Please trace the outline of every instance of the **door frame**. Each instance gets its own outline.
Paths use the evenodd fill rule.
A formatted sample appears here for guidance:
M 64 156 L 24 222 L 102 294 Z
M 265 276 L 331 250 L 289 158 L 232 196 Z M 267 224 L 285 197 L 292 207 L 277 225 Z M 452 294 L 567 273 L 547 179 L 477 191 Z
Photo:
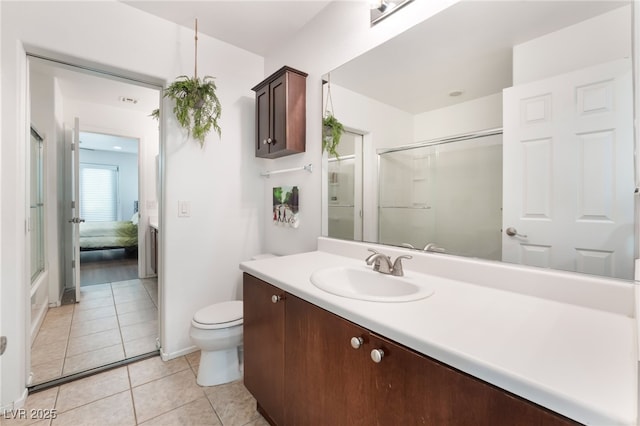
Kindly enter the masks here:
M 33 47 L 23 46 L 23 60 L 25 65 L 23 85 L 21 89 L 26 103 L 24 114 L 20 116 L 20 125 L 27 129 L 31 121 L 29 80 L 30 74 L 28 67 L 29 59 L 34 58 L 49 61 L 61 67 L 87 73 L 101 78 L 112 79 L 157 90 L 158 94 L 158 107 L 163 110 L 163 91 L 166 81 L 131 71 L 104 66 L 97 66 L 86 60 L 76 58 L 72 60 L 60 55 Z M 155 164 L 157 211 L 159 229 L 163 228 L 163 210 L 164 202 L 166 143 L 165 138 L 163 114 L 160 113 L 158 129 L 158 152 Z M 21 332 L 24 336 L 24 369 L 25 385 L 30 386 L 31 360 L 31 340 L 28 338 L 31 320 L 30 303 L 30 291 L 22 291 L 24 298 L 24 323 L 20 326 Z M 164 269 L 162 260 L 164 256 L 164 233 L 161 232 L 157 240 L 159 257 L 157 270 L 158 288 L 158 326 L 157 333 L 159 348 L 165 338 L 162 333 L 164 320 L 163 313 L 163 285 Z M 69 129 L 65 129 L 63 136 L 64 150 L 64 166 L 60 173 L 65 173 L 67 168 L 66 158 L 70 158 L 70 140 L 68 133 Z M 67 288 L 67 266 L 66 256 L 61 259 L 64 281 L 64 288 Z M 57 220 L 67 220 L 66 216 L 69 209 L 65 207 Z M 29 282 L 29 270 L 25 268 L 22 272 L 24 282 Z M 144 170 L 140 165 L 140 144 L 139 142 L 138 165 L 138 175 Z M 138 195 L 139 199 L 145 194 L 140 188 L 140 178 L 139 181 Z M 45 191 L 55 182 L 45 181 Z M 63 202 L 67 201 L 67 189 L 64 189 Z M 65 238 L 69 233 L 65 227 Z M 65 180 L 64 186 L 68 189 L 68 184 Z M 25 191 L 27 204 L 29 199 Z M 23 397 L 26 398 L 26 389 Z M 27 138 L 30 132 L 26 132 Z

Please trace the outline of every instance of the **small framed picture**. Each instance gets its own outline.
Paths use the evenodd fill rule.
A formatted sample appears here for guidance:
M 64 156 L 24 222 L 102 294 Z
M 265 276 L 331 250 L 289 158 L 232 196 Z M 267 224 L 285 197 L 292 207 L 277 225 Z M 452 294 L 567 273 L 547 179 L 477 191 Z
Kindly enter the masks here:
M 273 204 L 272 219 L 274 224 L 288 227 L 297 228 L 299 224 L 299 190 L 297 186 L 282 186 L 273 188 Z

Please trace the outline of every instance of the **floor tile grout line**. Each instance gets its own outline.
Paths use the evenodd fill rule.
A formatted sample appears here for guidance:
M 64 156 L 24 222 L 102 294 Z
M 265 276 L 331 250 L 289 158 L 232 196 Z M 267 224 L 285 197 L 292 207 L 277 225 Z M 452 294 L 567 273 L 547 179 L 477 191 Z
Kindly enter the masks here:
M 132 396 L 135 388 L 139 388 L 150 384 L 157 381 L 162 380 L 180 373 L 187 371 L 189 369 L 184 369 L 172 373 L 149 381 L 135 386 L 131 386 L 131 390 Z M 153 419 L 169 413 L 175 410 L 183 407 L 196 401 L 199 398 L 197 398 L 182 404 L 171 409 L 158 414 L 143 421 L 143 423 L 147 422 Z M 203 388 L 197 385 L 200 389 L 204 398 L 208 400 L 206 393 Z M 218 418 L 218 416 L 214 408 L 214 412 Z
M 113 285 L 114 284 L 110 283 L 110 287 L 114 301 L 114 309 L 116 313 L 116 321 L 118 325 L 118 330 L 122 349 L 124 358 L 126 359 L 127 358 L 126 347 L 125 349 L 124 339 L 122 335 L 122 327 L 120 323 L 120 320 L 118 315 L 114 292 Z
M 138 417 L 135 403 L 135 399 L 133 391 L 133 387 L 132 383 L 131 378 L 130 366 L 135 364 L 130 364 L 126 366 L 128 382 L 129 384 L 129 390 L 134 417 L 135 426 L 139 424 L 138 419 Z
M 100 333 L 116 329 L 115 327 L 103 330 L 95 331 L 78 336 L 71 336 L 74 329 L 74 324 L 85 323 L 88 321 L 94 321 L 105 320 L 111 316 L 97 318 L 89 320 L 80 320 L 74 323 L 74 318 L 76 317 L 76 313 L 81 311 L 76 309 L 77 303 L 71 304 L 70 312 L 63 315 L 70 317 L 68 328 L 65 332 L 66 336 L 66 341 L 64 351 L 64 355 L 61 359 L 62 363 L 58 377 L 64 377 L 66 367 L 70 366 L 69 362 L 69 358 L 87 354 L 119 345 L 122 350 L 123 355 L 123 359 L 127 359 L 128 357 L 119 317 L 117 307 L 116 299 L 113 286 L 114 282 L 107 282 L 99 285 L 105 285 L 105 291 L 108 285 L 112 305 L 115 313 L 114 317 L 116 321 L 120 343 L 90 350 L 69 356 L 69 347 L 71 343 L 71 339 L 78 340 Z M 144 285 L 141 279 L 132 280 L 121 281 L 119 282 L 134 281 L 138 281 L 134 285 L 143 287 L 145 296 L 144 300 L 148 300 L 157 311 L 157 306 L 154 302 L 148 290 Z M 140 336 L 136 339 L 132 339 L 132 341 L 144 338 L 149 336 Z M 41 383 L 46 383 L 47 380 L 56 380 L 56 378 L 49 378 Z M 141 324 L 147 321 L 142 321 L 131 325 Z M 157 313 L 154 320 L 157 321 Z M 41 328 L 38 333 L 42 332 Z M 142 299 L 134 299 L 133 301 Z M 86 310 L 92 310 L 92 308 Z
M 67 337 L 67 341 L 65 347 L 64 355 L 60 373 L 61 378 L 64 374 L 64 372 L 67 360 L 67 356 L 69 348 L 71 337 L 71 326 L 73 322 L 73 317 L 75 312 L 76 302 L 71 306 L 73 306 L 71 310 L 71 318 L 70 325 Z M 58 394 L 59 392 L 59 386 L 58 388 Z

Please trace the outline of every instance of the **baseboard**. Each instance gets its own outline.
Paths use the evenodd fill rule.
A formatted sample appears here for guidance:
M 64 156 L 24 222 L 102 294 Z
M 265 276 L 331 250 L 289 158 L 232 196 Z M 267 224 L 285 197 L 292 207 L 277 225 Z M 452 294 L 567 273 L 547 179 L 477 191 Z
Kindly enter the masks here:
M 195 346 L 190 346 L 190 347 L 177 351 L 170 353 L 168 353 L 164 352 L 163 348 L 160 348 L 160 355 L 162 360 L 164 361 L 168 361 L 175 358 L 189 354 L 198 350 L 200 350 Z
M 28 396 L 28 388 L 24 388 L 22 395 L 18 399 L 7 405 L 0 408 L 0 418 L 4 419 L 7 418 L 8 420 L 7 414 L 10 416 L 11 412 L 14 412 L 24 407 Z

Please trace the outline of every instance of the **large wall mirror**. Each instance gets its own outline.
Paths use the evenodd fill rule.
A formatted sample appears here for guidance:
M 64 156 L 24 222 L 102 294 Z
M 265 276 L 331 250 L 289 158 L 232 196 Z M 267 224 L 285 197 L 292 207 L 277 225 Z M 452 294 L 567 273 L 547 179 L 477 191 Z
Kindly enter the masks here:
M 627 1 L 462 1 L 327 74 L 324 83 L 325 96 L 330 90 L 334 116 L 348 129 L 344 143 L 338 147 L 339 159 L 327 158 L 324 226 L 329 237 L 367 241 L 464 256 L 633 280 L 636 254 L 635 221 L 635 166 L 633 124 L 632 43 L 632 4 Z

